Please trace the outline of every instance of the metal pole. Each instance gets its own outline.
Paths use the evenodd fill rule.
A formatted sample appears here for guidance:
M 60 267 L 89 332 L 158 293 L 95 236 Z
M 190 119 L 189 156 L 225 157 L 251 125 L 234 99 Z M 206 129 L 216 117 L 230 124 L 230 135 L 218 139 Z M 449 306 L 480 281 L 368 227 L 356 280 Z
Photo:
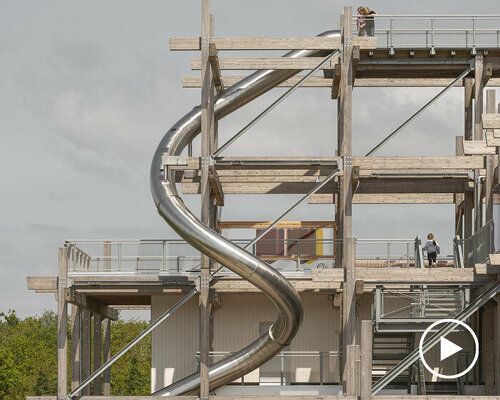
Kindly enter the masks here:
M 235 141 L 252 127 L 265 116 L 284 100 L 298 88 L 314 74 L 341 51 L 337 49 L 326 57 L 314 69 L 309 72 L 301 79 L 281 96 L 262 112 L 244 127 L 236 134 L 219 148 L 213 155 L 215 157 L 219 155 Z
M 193 288 L 186 296 L 180 300 L 171 308 L 162 315 L 147 328 L 108 361 L 99 368 L 70 393 L 66 396 L 69 400 L 84 388 L 87 386 L 96 378 L 125 354 L 134 346 L 176 311 L 197 293 L 197 289 Z
M 469 67 L 458 77 L 439 93 L 423 106 L 415 113 L 397 128 L 383 140 L 364 156 L 370 156 L 375 152 L 406 126 L 432 104 L 444 94 L 458 82 L 471 72 L 473 68 Z

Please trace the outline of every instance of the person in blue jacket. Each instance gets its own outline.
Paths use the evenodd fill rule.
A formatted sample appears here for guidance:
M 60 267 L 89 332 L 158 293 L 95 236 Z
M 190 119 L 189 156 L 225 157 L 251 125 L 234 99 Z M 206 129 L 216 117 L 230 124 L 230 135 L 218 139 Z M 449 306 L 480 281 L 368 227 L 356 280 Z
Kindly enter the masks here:
M 428 240 L 423 248 L 423 251 L 427 252 L 428 261 L 429 263 L 429 267 L 436 266 L 436 262 L 437 256 L 440 252 L 440 247 L 438 243 L 436 242 L 432 233 L 430 233 L 427 237 Z

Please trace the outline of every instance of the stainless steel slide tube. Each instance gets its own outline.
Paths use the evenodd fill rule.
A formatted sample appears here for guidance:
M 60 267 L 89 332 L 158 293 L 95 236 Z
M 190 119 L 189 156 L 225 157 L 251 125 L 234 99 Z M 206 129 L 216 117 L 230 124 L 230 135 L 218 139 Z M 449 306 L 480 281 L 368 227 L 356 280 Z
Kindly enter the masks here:
M 278 310 L 278 317 L 267 333 L 240 351 L 210 366 L 210 386 L 212 390 L 236 379 L 257 368 L 274 356 L 294 338 L 302 321 L 303 311 L 301 301 L 294 287 L 278 272 L 269 265 L 202 224 L 186 207 L 177 192 L 173 172 L 163 170 L 162 155 L 173 156 L 180 155 L 184 148 L 201 132 L 201 107 L 198 106 L 176 123 L 165 135 L 158 146 L 151 164 L 150 182 L 153 198 L 160 214 L 171 227 L 185 240 L 198 250 L 234 272 L 250 282 L 268 296 Z M 217 96 L 215 107 L 215 118 L 220 119 L 241 107 L 287 79 L 297 74 L 300 70 L 268 70 L 257 72 L 244 79 Z M 199 373 L 195 373 L 153 394 L 156 395 L 193 395 L 198 393 L 200 381 Z M 284 57 L 326 56 L 332 51 L 306 50 L 288 52 Z M 329 31 L 318 36 L 326 37 L 340 36 L 338 31 Z

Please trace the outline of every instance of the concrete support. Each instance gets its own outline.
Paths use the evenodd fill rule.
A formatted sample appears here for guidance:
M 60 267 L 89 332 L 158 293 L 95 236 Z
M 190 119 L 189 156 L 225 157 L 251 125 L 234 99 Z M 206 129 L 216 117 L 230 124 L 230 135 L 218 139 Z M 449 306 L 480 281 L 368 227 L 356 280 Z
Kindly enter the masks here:
M 373 329 L 371 320 L 363 320 L 361 323 L 361 361 L 360 384 L 360 400 L 371 400 L 372 398 L 372 351 Z
M 81 361 L 81 346 L 81 341 L 80 337 L 81 329 L 81 318 L 80 314 L 81 310 L 78 306 L 72 305 L 71 328 L 71 374 L 72 378 L 71 385 L 71 390 L 73 390 L 79 385 L 81 381 L 80 377 Z
M 94 336 L 93 345 L 93 371 L 95 371 L 102 366 L 102 317 L 98 314 L 94 314 L 93 323 L 93 332 Z M 101 394 L 102 383 L 101 376 L 98 376 L 93 383 L 93 391 L 95 396 L 100 396 Z
M 67 316 L 68 311 L 64 293 L 67 285 L 68 263 L 68 250 L 65 246 L 64 248 L 59 248 L 58 255 L 58 313 L 57 358 L 57 363 L 58 367 L 57 374 L 57 380 L 58 384 L 57 393 L 58 400 L 66 400 L 68 383 L 68 355 L 67 348 L 68 344 L 67 337 L 68 334 L 67 329 L 68 325 Z
M 106 363 L 111 357 L 111 320 L 106 317 L 103 321 L 103 363 Z M 111 385 L 110 387 L 111 379 L 111 371 L 109 367 L 108 369 L 103 372 L 103 396 L 111 396 Z
M 483 140 L 483 130 L 481 114 L 483 113 L 483 101 L 484 79 L 484 57 L 482 51 L 478 51 L 475 58 L 475 70 L 474 97 L 475 101 L 474 112 L 474 140 Z
M 91 312 L 86 309 L 82 309 L 81 334 L 81 350 L 82 348 L 81 357 L 82 364 L 81 369 L 81 377 L 82 381 L 89 377 L 91 373 L 91 359 L 90 355 L 91 349 Z M 86 396 L 90 396 L 91 392 L 91 388 L 89 384 L 88 386 L 83 389 L 81 395 Z

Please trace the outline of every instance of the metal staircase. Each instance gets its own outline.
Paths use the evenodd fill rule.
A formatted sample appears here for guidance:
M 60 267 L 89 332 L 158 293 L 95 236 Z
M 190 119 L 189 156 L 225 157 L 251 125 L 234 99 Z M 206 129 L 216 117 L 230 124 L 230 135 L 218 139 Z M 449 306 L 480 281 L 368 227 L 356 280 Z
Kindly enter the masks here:
M 414 334 L 410 333 L 376 333 L 373 337 L 373 361 L 372 374 L 374 382 L 381 378 L 396 365 L 402 360 L 410 354 L 414 347 Z M 392 383 L 392 387 L 405 388 L 409 388 L 412 382 L 412 369 L 410 366 L 396 378 Z

